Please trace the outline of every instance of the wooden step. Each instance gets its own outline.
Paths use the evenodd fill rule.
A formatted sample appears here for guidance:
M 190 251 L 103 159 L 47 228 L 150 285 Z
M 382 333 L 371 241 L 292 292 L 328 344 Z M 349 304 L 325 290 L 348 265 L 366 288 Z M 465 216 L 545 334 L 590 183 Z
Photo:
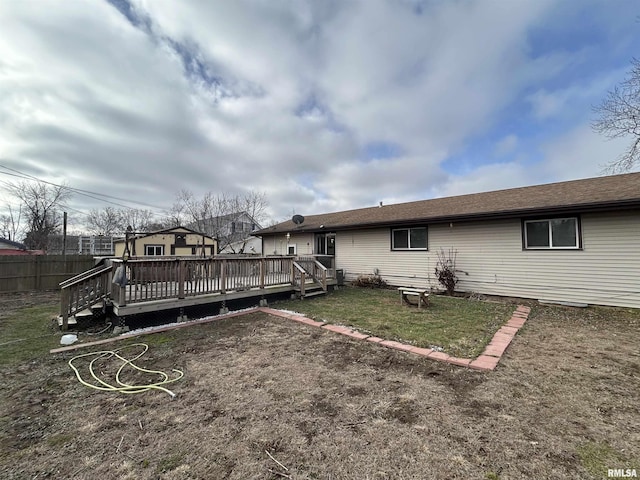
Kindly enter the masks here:
M 77 317 L 89 317 L 93 316 L 98 313 L 100 313 L 103 309 L 103 303 L 102 301 L 98 301 L 89 307 L 75 313 L 74 316 Z
M 307 291 L 303 297 L 303 298 L 307 298 L 320 295 L 325 295 L 327 292 L 323 290 L 314 290 L 312 291 Z
M 75 317 L 72 316 L 68 318 L 68 323 L 67 321 L 68 327 L 75 326 L 77 325 L 77 321 Z M 60 329 L 63 325 L 62 316 L 58 316 L 57 319 L 58 327 L 60 327 Z
M 89 307 L 77 312 L 73 315 L 68 317 L 68 326 L 76 326 L 78 323 L 90 318 L 94 317 L 96 314 L 101 312 L 103 308 L 103 301 L 99 301 Z M 62 317 L 60 314 L 57 318 L 58 326 L 62 328 Z
M 93 317 L 94 313 L 93 309 L 91 308 L 87 308 L 83 310 L 75 313 L 74 317 L 78 318 Z

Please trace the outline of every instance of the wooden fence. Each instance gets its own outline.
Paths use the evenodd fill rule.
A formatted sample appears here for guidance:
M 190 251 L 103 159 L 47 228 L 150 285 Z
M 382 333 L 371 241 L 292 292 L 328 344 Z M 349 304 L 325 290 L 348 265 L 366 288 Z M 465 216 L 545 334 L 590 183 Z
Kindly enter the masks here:
M 19 292 L 41 290 L 50 290 L 59 289 L 59 284 L 67 279 L 92 268 L 95 262 L 92 255 L 33 255 L 31 256 L 0 256 L 0 292 Z

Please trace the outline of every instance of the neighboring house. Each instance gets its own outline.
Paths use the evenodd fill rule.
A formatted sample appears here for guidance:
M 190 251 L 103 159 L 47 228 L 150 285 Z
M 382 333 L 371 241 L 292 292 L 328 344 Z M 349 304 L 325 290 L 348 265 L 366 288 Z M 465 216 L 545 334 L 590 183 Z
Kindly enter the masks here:
M 28 250 L 25 244 L 1 238 L 0 239 L 0 255 L 42 255 L 45 253 L 41 250 Z
M 114 242 L 121 237 L 104 236 L 100 235 L 94 236 L 87 236 L 67 235 L 66 242 L 66 254 L 92 255 L 101 256 L 110 256 L 114 255 Z M 62 235 L 50 235 L 48 241 L 47 254 L 63 254 L 63 242 L 64 240 Z
M 245 240 L 250 237 L 252 233 L 262 228 L 250 215 L 245 212 L 237 212 L 221 216 L 207 218 L 188 224 L 187 227 L 203 232 L 217 239 L 219 248 L 226 251 L 228 246 L 237 244 Z
M 217 251 L 217 243 L 216 239 L 206 235 L 184 227 L 174 227 L 176 228 L 167 229 L 140 235 L 132 235 L 129 239 L 129 246 L 130 256 L 214 256 Z M 125 239 L 114 241 L 115 256 L 122 257 L 125 251 Z
M 640 308 L 640 173 L 618 175 L 405 203 L 309 216 L 298 226 L 290 220 L 255 233 L 263 238 L 263 253 L 334 256 L 336 268 L 343 269 L 348 281 L 362 274 L 379 273 L 390 285 L 441 288 L 434 274 L 439 252 L 457 251 L 458 291 L 528 298 L 550 301 L 622 306 Z
M 219 253 L 224 254 L 262 254 L 262 241 L 259 237 L 250 236 L 245 239 L 228 245 L 221 249 Z

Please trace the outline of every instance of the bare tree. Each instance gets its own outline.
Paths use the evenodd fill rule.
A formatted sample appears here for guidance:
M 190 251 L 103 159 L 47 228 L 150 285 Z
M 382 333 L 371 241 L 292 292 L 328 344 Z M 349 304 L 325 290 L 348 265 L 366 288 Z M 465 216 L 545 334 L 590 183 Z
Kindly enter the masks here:
M 628 147 L 617 159 L 610 162 L 605 166 L 605 171 L 611 173 L 630 171 L 635 165 L 640 164 L 640 63 L 639 59 L 633 59 L 631 70 L 623 82 L 610 91 L 600 105 L 593 108 L 598 117 L 592 124 L 592 128 L 597 132 L 611 139 L 631 136 L 631 143 Z
M 230 200 L 231 229 L 222 236 L 224 241 L 233 253 L 244 253 L 248 240 L 249 234 L 263 223 L 266 218 L 266 211 L 268 207 L 268 201 L 264 192 L 259 192 L 251 190 L 245 194 L 232 197 Z
M 123 216 L 122 211 L 111 207 L 107 207 L 101 210 L 94 209 L 89 212 L 88 217 L 86 221 L 86 225 L 90 233 L 94 235 L 103 235 L 108 236 L 121 235 L 123 231 Z
M 0 215 L 0 237 L 4 238 L 11 241 L 17 241 L 19 233 L 21 232 L 22 222 L 22 207 L 20 204 L 17 209 L 16 209 L 9 204 L 5 207 L 7 213 Z
M 179 225 L 174 225 L 173 223 L 167 222 L 167 218 L 164 218 L 159 221 L 155 221 L 148 224 L 147 227 L 146 231 L 150 232 L 154 232 L 158 231 L 172 228 Z
M 126 209 L 121 211 L 122 213 L 122 222 L 123 232 L 130 225 L 135 232 L 147 232 L 152 224 L 154 215 L 152 211 L 144 209 Z
M 252 191 L 241 195 L 232 195 L 225 193 L 216 194 L 209 192 L 200 198 L 196 197 L 191 191 L 183 190 L 177 194 L 171 215 L 178 223 L 218 239 L 218 248 L 223 249 L 229 245 L 234 252 L 241 253 L 243 246 L 233 244 L 245 241 L 256 226 L 265 219 L 268 202 L 264 193 Z
M 263 224 L 266 220 L 267 214 L 267 210 L 269 203 L 265 193 L 252 190 L 245 194 L 235 198 L 239 199 L 237 211 L 245 212 L 247 214 L 258 224 Z
M 187 201 L 193 197 L 193 195 L 190 191 L 183 189 L 176 195 L 176 199 L 168 213 L 164 218 L 162 222 L 167 228 L 171 228 L 186 225 L 188 214 L 186 204 Z
M 206 193 L 202 198 L 198 198 L 189 190 L 183 189 L 178 193 L 174 207 L 175 212 L 177 217 L 181 220 L 181 224 L 203 233 L 211 235 L 215 228 L 210 221 L 226 212 L 226 200 L 224 196 L 217 196 L 210 192 Z
M 112 207 L 106 207 L 101 210 L 91 210 L 85 224 L 91 234 L 98 235 L 122 235 L 130 225 L 134 232 L 148 232 L 167 228 L 164 221 L 158 222 L 153 219 L 154 215 L 152 211 L 143 209 L 116 209 Z
M 41 249 L 46 250 L 48 237 L 58 231 L 62 222 L 61 209 L 66 201 L 72 196 L 71 190 L 63 185 L 59 186 L 38 182 L 30 182 L 25 181 L 8 185 L 9 192 L 22 203 L 22 209 L 26 222 L 26 230 L 24 242 L 29 249 Z

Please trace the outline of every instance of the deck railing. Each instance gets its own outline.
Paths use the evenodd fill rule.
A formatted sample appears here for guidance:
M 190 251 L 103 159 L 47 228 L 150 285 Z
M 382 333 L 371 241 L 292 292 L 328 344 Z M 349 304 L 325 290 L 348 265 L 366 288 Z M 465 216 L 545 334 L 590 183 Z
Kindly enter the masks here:
M 127 304 L 172 298 L 180 299 L 192 296 L 246 290 L 293 283 L 292 274 L 293 257 L 244 257 L 240 258 L 191 258 L 131 259 L 125 262 L 119 259 L 113 260 L 114 268 L 122 267 L 125 271 L 127 282 L 123 285 L 113 284 L 111 296 L 114 303 L 120 306 Z
M 331 278 L 327 267 L 318 261 L 318 259 L 314 257 L 298 257 L 296 261 L 308 274 L 308 275 L 312 277 L 313 281 L 321 285 L 324 291 L 327 291 L 327 278 Z
M 305 288 L 307 276 L 307 272 L 297 261 L 293 261 L 291 269 L 291 276 L 293 285 L 300 289 L 300 295 L 305 296 Z
M 161 258 L 132 258 L 126 261 L 119 259 L 110 259 L 108 265 L 97 267 L 60 284 L 62 290 L 61 301 L 61 315 L 65 329 L 69 317 L 107 297 L 116 306 L 168 299 L 181 299 L 210 294 L 233 292 L 255 289 L 264 289 L 271 286 L 290 285 L 299 288 L 304 296 L 305 284 L 312 278 L 327 291 L 327 279 L 332 277 L 332 271 L 312 257 L 273 256 L 275 257 L 205 258 L 165 257 Z
M 327 274 L 328 278 L 335 278 L 335 257 L 331 255 L 314 255 L 313 258 L 321 264 L 327 269 Z
M 62 329 L 66 330 L 68 326 L 68 318 L 83 310 L 92 306 L 101 300 L 103 300 L 108 296 L 110 289 L 112 270 L 112 265 L 102 265 L 89 270 L 60 283 L 61 293 L 61 307 Z

